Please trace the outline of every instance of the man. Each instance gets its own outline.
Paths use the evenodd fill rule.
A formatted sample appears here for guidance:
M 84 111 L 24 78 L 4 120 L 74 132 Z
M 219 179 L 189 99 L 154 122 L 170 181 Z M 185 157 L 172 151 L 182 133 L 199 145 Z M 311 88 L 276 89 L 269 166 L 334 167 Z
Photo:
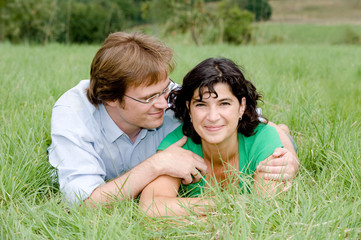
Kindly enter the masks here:
M 166 112 L 168 95 L 174 84 L 168 77 L 173 68 L 173 51 L 157 39 L 143 34 L 118 32 L 110 34 L 96 54 L 91 65 L 90 81 L 84 80 L 60 97 L 53 109 L 51 124 L 52 143 L 48 150 L 50 163 L 57 169 L 60 187 L 66 201 L 74 205 L 84 203 L 89 206 L 98 203 L 111 203 L 115 199 L 135 198 L 145 186 L 160 175 L 168 175 L 183 179 L 183 183 L 187 184 L 199 181 L 201 175 L 206 173 L 206 166 L 202 158 L 191 152 L 181 148 L 187 139 L 181 140 L 162 152 L 156 154 L 156 149 L 164 137 L 180 124 L 172 115 L 172 112 Z M 281 139 L 285 146 L 292 150 L 277 149 L 274 154 L 274 159 L 257 170 L 266 174 L 263 177 L 287 180 L 294 177 L 298 169 L 298 160 L 286 134 L 278 128 Z

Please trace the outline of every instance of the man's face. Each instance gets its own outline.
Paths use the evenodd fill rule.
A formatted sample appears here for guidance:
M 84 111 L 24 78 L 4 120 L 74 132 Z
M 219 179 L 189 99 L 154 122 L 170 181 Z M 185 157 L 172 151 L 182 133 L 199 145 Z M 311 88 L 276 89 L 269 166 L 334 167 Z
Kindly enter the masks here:
M 155 98 L 147 104 L 143 103 L 148 99 L 157 94 L 161 94 L 166 90 L 170 83 L 170 81 L 168 77 L 158 83 L 150 86 L 129 87 L 126 91 L 122 102 L 117 101 L 111 102 L 107 102 L 106 107 L 109 114 L 118 127 L 130 137 L 138 134 L 141 128 L 156 128 L 162 125 L 163 121 L 164 111 L 168 105 L 167 101 L 168 93 Z

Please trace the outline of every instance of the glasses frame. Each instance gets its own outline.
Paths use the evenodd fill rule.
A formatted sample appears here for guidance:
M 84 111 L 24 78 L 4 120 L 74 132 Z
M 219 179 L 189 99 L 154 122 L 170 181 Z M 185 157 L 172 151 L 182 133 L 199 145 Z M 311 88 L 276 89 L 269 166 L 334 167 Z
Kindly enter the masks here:
M 152 96 L 145 100 L 140 100 L 136 98 L 129 96 L 125 94 L 123 95 L 133 100 L 143 104 L 148 104 L 152 103 L 161 96 L 167 93 L 168 95 L 174 87 L 175 86 L 175 82 L 171 79 L 170 80 L 169 78 L 170 82 L 166 88 L 160 93 L 158 93 Z

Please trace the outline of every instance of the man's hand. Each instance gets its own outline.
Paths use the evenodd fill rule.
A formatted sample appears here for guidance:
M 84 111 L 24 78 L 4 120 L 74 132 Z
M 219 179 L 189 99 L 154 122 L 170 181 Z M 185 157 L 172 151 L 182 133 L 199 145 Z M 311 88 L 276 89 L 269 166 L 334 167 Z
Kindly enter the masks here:
M 154 163 L 156 168 L 160 170 L 161 175 L 167 175 L 178 178 L 182 179 L 182 184 L 188 184 L 198 182 L 201 178 L 201 176 L 206 174 L 207 167 L 204 161 L 201 157 L 194 153 L 188 150 L 181 148 L 186 142 L 187 138 L 188 137 L 184 137 L 178 141 L 170 146 L 166 149 L 157 153 L 157 159 Z
M 272 180 L 285 181 L 293 179 L 296 175 L 299 167 L 299 162 L 296 156 L 293 155 L 290 151 L 285 148 L 276 148 L 274 152 L 270 157 L 263 161 L 257 166 L 257 170 L 261 175 L 264 180 Z

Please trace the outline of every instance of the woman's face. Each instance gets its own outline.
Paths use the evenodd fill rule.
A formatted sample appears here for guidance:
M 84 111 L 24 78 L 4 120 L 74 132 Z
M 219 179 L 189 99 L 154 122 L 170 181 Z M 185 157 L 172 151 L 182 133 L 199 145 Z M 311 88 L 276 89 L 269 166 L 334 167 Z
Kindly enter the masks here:
M 225 83 L 217 83 L 214 87 L 215 93 L 216 91 L 218 95 L 217 99 L 215 94 L 210 94 L 207 88 L 203 89 L 203 97 L 201 102 L 198 89 L 195 90 L 189 106 L 190 117 L 191 117 L 194 128 L 201 138 L 203 143 L 205 142 L 215 144 L 224 143 L 237 136 L 237 131 L 239 118 L 243 115 L 246 104 L 246 99 L 242 97 L 242 102 L 241 104 L 231 91 L 229 85 Z

